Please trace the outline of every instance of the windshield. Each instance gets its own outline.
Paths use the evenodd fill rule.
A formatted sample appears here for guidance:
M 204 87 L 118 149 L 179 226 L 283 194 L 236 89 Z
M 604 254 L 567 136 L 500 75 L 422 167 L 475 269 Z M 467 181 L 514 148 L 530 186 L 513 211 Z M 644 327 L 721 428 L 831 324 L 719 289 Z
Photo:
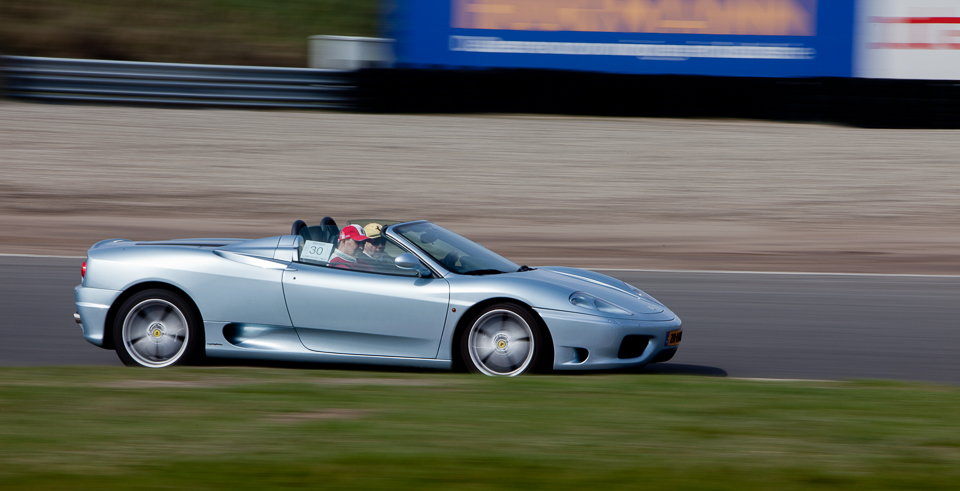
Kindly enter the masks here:
M 480 245 L 430 222 L 418 222 L 409 224 L 394 226 L 391 230 L 408 240 L 436 261 L 454 273 L 471 275 L 504 273 L 518 271 L 519 266 Z

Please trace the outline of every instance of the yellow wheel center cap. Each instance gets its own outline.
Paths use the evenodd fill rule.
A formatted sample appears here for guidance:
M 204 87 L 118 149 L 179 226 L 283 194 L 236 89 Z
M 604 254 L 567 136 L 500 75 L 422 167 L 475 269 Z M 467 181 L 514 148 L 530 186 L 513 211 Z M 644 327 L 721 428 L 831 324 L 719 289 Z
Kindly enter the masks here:
M 152 332 L 153 337 L 157 338 L 161 337 L 162 333 L 163 332 L 159 329 L 154 329 Z
M 499 340 L 497 345 L 499 349 L 503 349 L 506 348 L 507 343 L 505 342 L 507 341 L 500 339 L 502 340 Z

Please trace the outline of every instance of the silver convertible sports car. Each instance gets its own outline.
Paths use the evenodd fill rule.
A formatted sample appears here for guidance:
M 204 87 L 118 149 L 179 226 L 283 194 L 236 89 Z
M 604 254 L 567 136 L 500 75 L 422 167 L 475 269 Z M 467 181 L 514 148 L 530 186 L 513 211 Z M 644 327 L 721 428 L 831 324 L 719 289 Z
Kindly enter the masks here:
M 329 216 L 313 227 L 297 220 L 290 234 L 259 239 L 193 239 L 141 242 L 119 239 L 100 241 L 89 250 L 75 294 L 77 314 L 85 339 L 94 345 L 115 350 L 124 364 L 156 368 L 189 363 L 207 357 L 305 362 L 354 363 L 462 369 L 493 376 L 513 376 L 536 370 L 583 370 L 634 367 L 669 360 L 677 350 L 682 336 L 681 320 L 665 306 L 636 287 L 595 272 L 563 267 L 530 267 L 518 265 L 473 242 L 428 221 L 350 221 L 341 229 Z

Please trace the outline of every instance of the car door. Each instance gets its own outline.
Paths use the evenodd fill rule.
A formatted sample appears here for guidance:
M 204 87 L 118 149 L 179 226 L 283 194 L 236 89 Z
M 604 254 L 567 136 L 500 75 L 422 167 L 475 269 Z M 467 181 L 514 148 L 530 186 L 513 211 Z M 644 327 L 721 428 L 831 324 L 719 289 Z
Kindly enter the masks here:
M 347 270 L 318 265 L 295 263 L 295 269 L 284 272 L 282 281 L 289 314 L 303 344 L 310 350 L 333 353 L 401 357 L 436 358 L 449 304 L 449 283 L 442 278 L 425 278 Z

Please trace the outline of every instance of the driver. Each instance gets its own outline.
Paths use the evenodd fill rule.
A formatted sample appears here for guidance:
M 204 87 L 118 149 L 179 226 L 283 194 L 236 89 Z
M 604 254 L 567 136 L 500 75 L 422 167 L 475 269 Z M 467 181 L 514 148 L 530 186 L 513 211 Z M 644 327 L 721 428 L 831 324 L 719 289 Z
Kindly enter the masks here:
M 356 255 L 358 262 L 362 262 L 376 269 L 385 264 L 388 257 L 384 253 L 386 242 L 386 238 L 381 235 L 382 225 L 377 223 L 370 223 L 364 227 L 364 231 L 368 239 L 361 244 L 359 251 Z
M 373 272 L 373 268 L 367 263 L 358 261 L 356 257 L 357 251 L 368 238 L 362 228 L 357 225 L 348 225 L 339 233 L 339 243 L 328 262 L 328 266 L 338 268 Z

